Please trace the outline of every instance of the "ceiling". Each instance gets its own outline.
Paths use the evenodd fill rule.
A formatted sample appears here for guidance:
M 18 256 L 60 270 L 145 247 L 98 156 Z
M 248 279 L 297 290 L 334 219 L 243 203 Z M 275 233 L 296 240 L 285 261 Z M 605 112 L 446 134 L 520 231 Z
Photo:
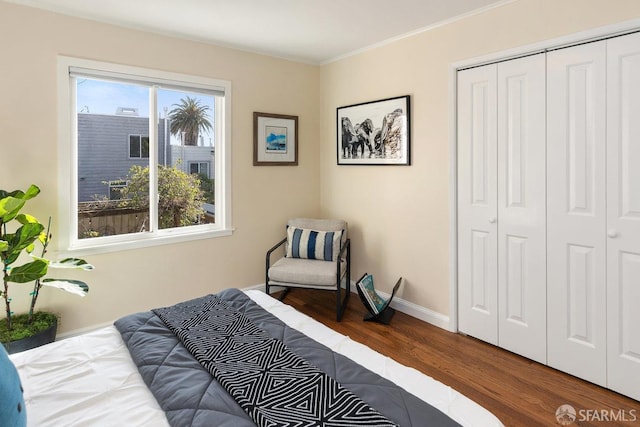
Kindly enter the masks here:
M 378 45 L 410 35 L 513 0 L 4 0 L 9 2 L 122 26 L 230 47 L 311 64 L 323 64 Z

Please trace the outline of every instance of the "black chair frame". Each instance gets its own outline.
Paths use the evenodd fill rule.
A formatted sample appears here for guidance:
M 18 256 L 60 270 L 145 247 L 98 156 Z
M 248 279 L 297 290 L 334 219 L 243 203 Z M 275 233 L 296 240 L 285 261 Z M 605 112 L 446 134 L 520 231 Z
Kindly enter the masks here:
M 347 238 L 338 255 L 336 276 L 337 290 L 329 289 L 314 288 L 310 286 L 304 286 L 304 288 L 313 289 L 332 292 L 336 292 L 336 312 L 337 310 L 336 320 L 340 323 L 346 307 L 351 293 L 351 274 L 350 239 Z M 269 296 L 271 286 L 281 287 L 285 287 L 284 291 L 278 299 L 282 302 L 292 288 L 279 284 L 270 284 L 269 273 L 269 269 L 271 265 L 271 254 L 287 242 L 287 238 L 285 238 L 268 250 L 266 257 L 265 280 L 266 292 Z M 342 298 L 341 273 L 341 258 L 345 257 L 346 253 L 346 279 L 345 294 Z

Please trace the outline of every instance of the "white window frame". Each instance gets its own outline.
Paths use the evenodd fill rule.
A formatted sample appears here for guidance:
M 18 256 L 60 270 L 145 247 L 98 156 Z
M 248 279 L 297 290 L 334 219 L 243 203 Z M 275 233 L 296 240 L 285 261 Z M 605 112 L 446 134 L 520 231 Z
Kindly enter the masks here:
M 56 226 L 58 230 L 57 251 L 77 255 L 100 253 L 223 236 L 232 235 L 231 203 L 231 85 L 229 81 L 83 59 L 63 56 L 58 56 L 57 67 L 58 109 L 59 184 L 58 188 L 59 216 Z M 74 70 L 81 70 L 84 75 L 93 75 L 97 78 L 128 78 L 132 81 L 152 81 L 164 86 L 176 89 L 224 92 L 224 97 L 216 96 L 215 114 L 216 118 L 215 135 L 216 153 L 214 170 L 216 203 L 216 223 L 163 229 L 153 225 L 151 231 L 83 239 L 78 238 L 77 184 L 78 179 L 77 115 L 74 107 L 76 95 L 76 89 L 69 74 Z M 150 165 L 157 164 L 157 114 L 155 102 L 151 102 L 149 115 Z M 152 194 L 157 194 L 157 173 L 154 167 L 150 167 L 150 185 Z M 157 222 L 157 204 L 153 203 L 149 207 L 152 224 Z

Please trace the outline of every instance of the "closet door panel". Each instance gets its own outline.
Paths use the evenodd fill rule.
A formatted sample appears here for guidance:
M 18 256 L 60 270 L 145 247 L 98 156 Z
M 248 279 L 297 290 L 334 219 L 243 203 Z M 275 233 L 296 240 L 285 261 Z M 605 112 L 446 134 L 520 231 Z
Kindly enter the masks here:
M 545 56 L 541 54 L 498 63 L 498 260 L 499 346 L 542 363 L 546 363 L 546 243 L 545 206 L 546 202 L 545 175 Z
M 493 344 L 497 344 L 497 303 L 496 176 L 496 65 L 491 65 L 458 72 L 458 266 L 459 330 L 463 332 Z
M 548 319 L 548 365 L 601 385 L 606 385 L 606 304 L 606 221 L 605 166 L 606 152 L 605 136 L 606 80 L 606 57 L 605 42 L 597 42 L 550 52 L 547 56 L 547 297 Z
M 640 400 L 640 334 L 638 330 L 640 323 L 640 33 L 609 40 L 607 46 L 607 85 L 608 91 L 607 114 L 607 283 L 608 372 L 608 387 Z

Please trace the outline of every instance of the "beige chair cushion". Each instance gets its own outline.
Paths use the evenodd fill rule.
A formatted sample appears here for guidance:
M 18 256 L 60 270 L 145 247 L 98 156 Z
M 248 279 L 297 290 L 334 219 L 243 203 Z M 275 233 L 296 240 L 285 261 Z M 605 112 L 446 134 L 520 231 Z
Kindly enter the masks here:
M 270 285 L 280 285 L 295 284 L 295 286 L 304 287 L 337 289 L 336 280 L 336 262 L 284 257 L 274 263 L 269 270 Z M 341 262 L 341 277 L 346 269 L 346 262 Z

